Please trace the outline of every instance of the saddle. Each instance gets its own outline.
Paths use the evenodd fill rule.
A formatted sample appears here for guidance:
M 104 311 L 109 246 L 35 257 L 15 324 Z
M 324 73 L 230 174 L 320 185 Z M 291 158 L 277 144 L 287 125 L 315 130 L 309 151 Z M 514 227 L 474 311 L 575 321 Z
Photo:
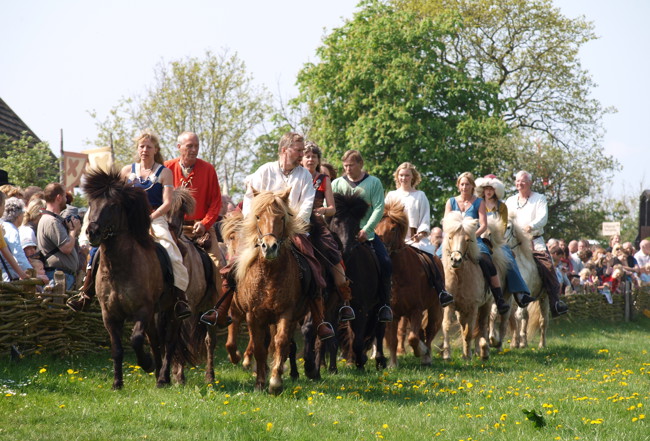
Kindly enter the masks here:
M 174 278 L 172 266 L 169 256 L 162 245 L 155 243 L 155 248 L 156 252 L 161 268 L 163 276 L 163 280 L 166 286 L 174 286 Z
M 416 253 L 425 270 L 430 287 L 435 289 L 435 279 L 438 273 L 437 267 L 435 265 L 434 256 L 422 250 L 412 246 L 411 247 Z
M 202 235 L 198 236 L 193 233 L 193 223 L 183 225 L 183 234 L 199 248 L 206 251 L 210 250 L 212 245 L 212 241 L 211 236 L 209 230 Z
M 318 287 L 310 269 L 310 266 L 307 259 L 292 242 L 290 249 L 298 264 L 300 273 L 301 289 L 309 298 L 313 298 L 317 297 L 318 291 Z

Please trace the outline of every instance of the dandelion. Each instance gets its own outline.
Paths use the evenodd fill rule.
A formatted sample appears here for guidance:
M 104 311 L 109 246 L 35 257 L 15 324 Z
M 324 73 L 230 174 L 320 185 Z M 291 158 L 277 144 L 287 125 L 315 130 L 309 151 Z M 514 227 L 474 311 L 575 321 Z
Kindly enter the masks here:
M 47 369 L 45 368 L 41 368 L 39 371 L 40 374 L 47 372 Z
M 62 409 L 65 408 L 65 404 L 60 404 L 62 405 L 57 406 Z
M 502 414 L 500 418 L 500 421 L 504 422 L 505 420 L 506 422 L 507 414 Z
M 273 423 L 269 422 L 266 425 L 266 429 L 267 431 L 271 431 L 273 427 Z
M 74 374 L 74 370 L 73 369 L 69 369 L 68 368 L 67 373 L 71 375 L 72 374 Z
M 384 429 L 388 429 L 389 425 L 385 423 L 382 425 L 383 430 Z

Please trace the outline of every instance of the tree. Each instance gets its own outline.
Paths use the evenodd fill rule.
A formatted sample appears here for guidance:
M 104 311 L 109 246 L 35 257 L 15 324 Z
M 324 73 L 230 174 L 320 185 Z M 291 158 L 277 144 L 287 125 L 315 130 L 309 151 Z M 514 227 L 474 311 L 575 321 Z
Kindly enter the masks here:
M 216 55 L 208 51 L 203 58 L 188 58 L 160 64 L 154 69 L 155 80 L 142 97 L 123 98 L 105 121 L 96 123 L 100 133 L 96 144 L 105 145 L 109 133 L 117 132 L 114 142 L 117 151 L 132 151 L 125 134 L 130 131 L 135 131 L 148 127 L 153 128 L 159 135 L 164 148 L 164 157 L 177 156 L 176 137 L 184 131 L 197 132 L 201 144 L 200 157 L 216 166 L 223 192 L 229 192 L 235 189 L 251 163 L 253 134 L 256 128 L 265 118 L 270 110 L 268 92 L 263 88 L 255 87 L 251 77 L 246 72 L 245 64 L 235 55 L 230 55 L 226 52 Z
M 320 62 L 306 64 L 297 77 L 301 94 L 298 101 L 309 104 L 312 139 L 322 146 L 329 158 L 336 162 L 347 149 L 355 148 L 363 154 L 366 169 L 380 178 L 386 186 L 393 186 L 392 174 L 399 164 L 405 161 L 413 162 L 424 176 L 421 186 L 430 198 L 435 212 L 441 212 L 446 197 L 452 192 L 457 175 L 464 171 L 474 169 L 489 153 L 489 140 L 504 133 L 505 125 L 501 118 L 496 86 L 471 76 L 462 65 L 449 63 L 442 56 L 445 50 L 443 41 L 458 31 L 456 22 L 448 19 L 435 21 L 427 17 L 419 19 L 416 15 L 376 1 L 362 2 L 354 18 L 327 36 L 317 52 Z
M 23 132 L 23 136 L 18 140 L 12 139 L 5 135 L 0 135 L 0 151 L 5 153 L 0 159 L 0 169 L 4 169 L 8 172 L 10 179 L 14 184 L 21 187 L 25 187 L 33 185 L 43 188 L 49 183 L 59 181 L 59 165 L 58 161 L 49 148 L 49 145 L 45 142 L 37 142 L 30 136 Z

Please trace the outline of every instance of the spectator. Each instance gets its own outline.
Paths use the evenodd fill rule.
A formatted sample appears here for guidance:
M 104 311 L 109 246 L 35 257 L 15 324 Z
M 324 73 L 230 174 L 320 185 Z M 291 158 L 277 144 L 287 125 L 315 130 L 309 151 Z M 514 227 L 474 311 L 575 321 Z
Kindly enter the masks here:
M 26 205 L 28 205 L 32 198 L 35 198 L 42 199 L 43 195 L 43 191 L 40 187 L 36 186 L 29 186 L 24 190 L 23 194 L 23 197 Z
M 610 239 L 609 246 L 606 250 L 609 252 L 612 252 L 613 250 L 614 245 L 621 243 L 620 242 L 620 234 L 614 234 Z
M 322 162 L 320 167 L 321 173 L 325 174 L 329 177 L 331 181 L 335 180 L 338 176 L 337 172 L 333 165 L 329 163 L 325 162 Z
M 576 240 L 571 240 L 568 245 L 568 250 L 569 254 L 572 254 L 577 253 L 578 249 L 578 241 Z
M 22 223 L 19 229 L 20 237 L 22 246 L 25 247 L 27 243 L 37 243 L 36 240 L 37 225 L 41 217 L 41 210 L 45 209 L 45 200 L 36 198 L 29 202 L 25 211 Z
M 650 286 L 650 261 L 643 266 L 640 278 L 641 286 Z
M 24 209 L 24 203 L 21 198 L 11 197 L 4 202 L 4 212 L 2 216 L 4 233 L 4 239 L 11 253 L 15 259 L 22 272 L 9 267 L 3 268 L 3 278 L 6 282 L 17 278 L 25 276 L 28 269 L 33 269 L 26 256 L 21 245 L 20 236 L 18 229 L 18 225 L 22 224 Z
M 650 264 L 650 240 L 644 238 L 640 243 L 640 249 L 634 256 L 639 266 L 642 268 L 646 267 L 649 262 Z
M 439 227 L 433 227 L 430 234 L 430 241 L 435 248 L 437 253 L 438 248 L 441 246 L 443 239 L 443 232 L 441 228 Z

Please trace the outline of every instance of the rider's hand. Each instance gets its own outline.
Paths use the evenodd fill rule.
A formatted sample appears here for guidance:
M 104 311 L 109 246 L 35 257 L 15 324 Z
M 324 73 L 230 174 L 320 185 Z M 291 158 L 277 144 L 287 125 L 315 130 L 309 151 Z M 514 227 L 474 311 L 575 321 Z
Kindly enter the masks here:
M 364 230 L 360 230 L 359 234 L 358 235 L 358 239 L 360 242 L 364 242 L 368 240 L 367 234 Z
M 193 227 L 193 233 L 198 236 L 201 236 L 205 234 L 206 230 L 205 226 L 200 222 L 196 222 Z

